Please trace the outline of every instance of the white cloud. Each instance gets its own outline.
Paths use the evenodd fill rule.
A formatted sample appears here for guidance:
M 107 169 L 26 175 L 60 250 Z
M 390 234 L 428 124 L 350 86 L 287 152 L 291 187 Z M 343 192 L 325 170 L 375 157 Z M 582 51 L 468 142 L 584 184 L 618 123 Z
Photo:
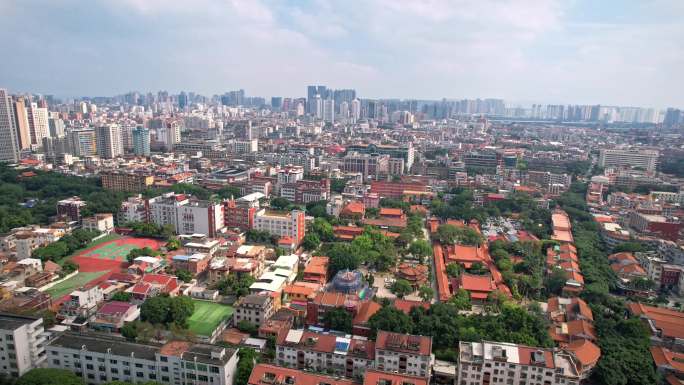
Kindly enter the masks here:
M 0 2 L 0 12 L 14 16 L 0 26 L 2 36 L 21 36 L 0 41 L 0 50 L 16 54 L 0 63 L 0 83 L 15 89 L 42 92 L 100 95 L 136 89 L 194 90 L 210 94 L 241 87 L 253 95 L 303 96 L 307 83 L 356 88 L 361 96 L 433 98 L 450 97 L 490 97 L 547 102 L 650 104 L 663 106 L 681 102 L 678 92 L 684 82 L 680 68 L 684 67 L 684 25 L 671 15 L 681 13 L 683 2 L 676 0 L 654 0 L 653 6 L 637 8 L 641 14 L 629 15 L 635 22 L 618 24 L 597 15 L 589 24 L 575 14 L 593 11 L 591 0 L 427 0 L 423 1 L 381 0 L 283 2 L 276 0 L 99 0 L 88 2 L 87 13 L 80 0 L 39 1 L 27 0 L 19 2 Z

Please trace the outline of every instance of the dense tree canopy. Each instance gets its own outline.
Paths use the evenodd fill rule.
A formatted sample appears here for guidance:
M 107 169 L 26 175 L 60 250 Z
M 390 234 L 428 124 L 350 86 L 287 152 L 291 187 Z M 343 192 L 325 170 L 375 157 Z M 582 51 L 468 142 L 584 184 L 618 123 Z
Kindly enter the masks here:
M 18 379 L 16 385 L 83 385 L 82 379 L 72 372 L 68 370 L 47 368 L 36 368 L 30 370 Z
M 188 296 L 181 296 L 171 297 L 164 295 L 147 298 L 141 307 L 141 320 L 156 324 L 164 324 L 168 325 L 174 323 L 183 327 L 187 326 L 187 320 L 192 314 L 194 310 L 194 303 Z
M 323 322 L 326 327 L 333 330 L 342 331 L 346 333 L 352 333 L 352 315 L 348 311 L 343 308 L 335 308 L 326 312 L 323 318 Z
M 449 224 L 445 224 L 438 227 L 436 237 L 439 241 L 445 244 L 450 244 L 477 245 L 481 244 L 484 240 L 484 237 L 471 227 L 459 227 Z

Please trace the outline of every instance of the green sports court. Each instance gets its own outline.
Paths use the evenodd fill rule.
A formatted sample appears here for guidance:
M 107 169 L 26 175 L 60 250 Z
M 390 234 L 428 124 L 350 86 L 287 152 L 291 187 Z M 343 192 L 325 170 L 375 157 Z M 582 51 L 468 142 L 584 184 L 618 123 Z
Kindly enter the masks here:
M 233 314 L 234 310 L 231 306 L 224 305 L 212 302 L 197 300 L 193 300 L 194 305 L 195 305 L 193 314 L 188 319 L 189 330 L 198 335 L 206 336 L 210 336 L 219 324 L 224 320 L 228 318 Z

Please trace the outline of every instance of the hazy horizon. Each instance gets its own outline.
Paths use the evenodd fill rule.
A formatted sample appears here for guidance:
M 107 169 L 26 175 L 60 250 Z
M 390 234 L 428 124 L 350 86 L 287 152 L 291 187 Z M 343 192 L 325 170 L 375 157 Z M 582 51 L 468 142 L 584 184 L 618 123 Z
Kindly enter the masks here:
M 112 96 L 133 91 L 193 91 L 208 96 L 242 88 L 251 96 L 304 97 L 307 85 L 320 84 L 335 88 L 355 88 L 360 98 L 433 100 L 450 99 L 501 98 L 511 105 L 550 104 L 593 104 L 659 108 L 684 107 L 681 92 L 684 81 L 684 25 L 680 18 L 684 11 L 684 2 L 677 0 L 628 1 L 540 0 L 427 1 L 422 3 L 385 0 L 337 3 L 315 0 L 300 2 L 205 0 L 186 2 L 178 0 L 96 0 L 88 2 L 73 0 L 45 1 L 0 2 L 0 12 L 5 16 L 0 31 L 6 38 L 0 41 L 5 60 L 0 60 L 0 86 L 13 92 L 51 94 L 60 97 Z

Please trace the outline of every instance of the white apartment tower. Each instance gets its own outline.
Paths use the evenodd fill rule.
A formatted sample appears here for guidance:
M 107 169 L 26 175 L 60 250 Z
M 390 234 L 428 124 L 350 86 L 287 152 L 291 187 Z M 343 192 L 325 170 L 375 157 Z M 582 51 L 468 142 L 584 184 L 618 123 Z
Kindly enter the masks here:
M 43 366 L 46 358 L 45 345 L 47 340 L 47 336 L 44 330 L 42 318 L 38 318 L 9 314 L 0 314 L 0 373 L 7 373 L 13 377 L 19 377 L 34 368 Z
M 49 116 L 47 108 L 38 107 L 37 103 L 27 103 L 27 114 L 29 125 L 31 144 L 38 146 L 42 145 L 42 139 L 49 136 Z
M 12 104 L 5 89 L 0 89 L 0 161 L 17 162 L 20 157 L 17 138 L 17 132 L 15 127 L 15 123 Z
M 357 122 L 360 118 L 361 114 L 361 104 L 359 100 L 358 99 L 354 99 L 351 103 L 351 119 L 352 123 L 353 123 Z
M 97 152 L 100 157 L 110 159 L 123 155 L 123 145 L 122 143 L 120 126 L 116 124 L 107 124 L 97 128 L 96 132 Z

